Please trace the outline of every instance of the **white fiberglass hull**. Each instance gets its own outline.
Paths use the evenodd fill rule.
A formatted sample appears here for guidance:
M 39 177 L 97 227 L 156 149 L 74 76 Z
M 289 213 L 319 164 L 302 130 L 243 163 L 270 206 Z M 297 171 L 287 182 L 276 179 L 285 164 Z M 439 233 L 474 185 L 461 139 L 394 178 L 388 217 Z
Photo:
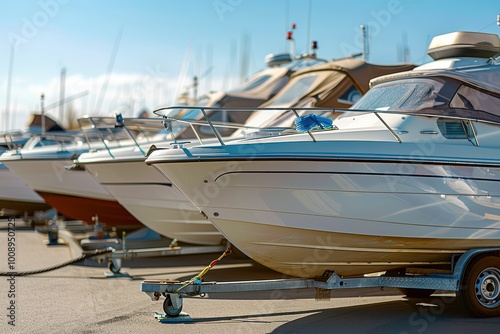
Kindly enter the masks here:
M 84 164 L 85 168 L 112 194 L 117 201 L 146 226 L 162 235 L 182 242 L 203 245 L 218 245 L 222 243 L 224 238 L 221 234 L 208 219 L 200 214 L 199 210 L 175 187 L 154 168 L 146 165 L 143 160 L 131 161 L 126 162 L 114 160 L 108 163 L 102 162 Z
M 87 197 L 95 199 L 114 200 L 113 196 L 106 191 L 90 174 L 83 170 L 68 170 L 68 167 L 72 165 L 72 160 L 67 159 L 57 160 L 53 159 L 41 160 L 26 160 L 21 159 L 17 160 L 4 161 L 5 165 L 23 180 L 32 188 L 39 192 L 53 193 L 63 195 Z
M 0 164 L 0 210 L 5 209 L 6 211 L 25 212 L 29 212 L 33 213 L 34 210 L 42 210 L 50 208 L 39 195 L 16 175 L 2 164 Z
M 100 221 L 110 227 L 127 228 L 138 228 L 142 226 L 127 210 L 120 205 L 110 193 L 103 187 L 85 170 L 67 169 L 72 165 L 72 161 L 67 159 L 44 159 L 36 160 L 22 159 L 14 160 L 5 161 L 5 165 L 39 194 L 49 204 L 67 217 L 84 221 L 88 223 L 93 223 L 93 217 L 98 216 Z
M 292 276 L 309 277 L 321 276 L 326 270 L 334 271 L 341 275 L 354 275 L 398 268 L 440 265 L 449 262 L 452 255 L 473 248 L 500 245 L 500 168 L 447 164 L 406 163 L 359 161 L 280 159 L 226 161 L 180 161 L 154 162 L 156 167 L 176 184 L 236 247 L 258 262 L 273 269 Z

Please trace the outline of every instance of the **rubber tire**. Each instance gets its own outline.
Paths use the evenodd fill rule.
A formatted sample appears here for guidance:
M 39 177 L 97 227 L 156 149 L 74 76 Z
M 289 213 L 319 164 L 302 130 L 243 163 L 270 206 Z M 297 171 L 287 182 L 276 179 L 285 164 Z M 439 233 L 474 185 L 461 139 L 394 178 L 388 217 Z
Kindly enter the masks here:
M 177 309 L 173 308 L 173 306 L 169 294 L 167 294 L 164 301 L 163 305 L 163 309 L 167 316 L 168 315 L 170 317 L 178 317 L 182 310 L 182 305 L 181 307 Z
M 435 291 L 436 290 L 428 289 L 423 289 L 403 288 L 399 288 L 399 291 L 407 297 L 410 298 L 429 298 Z
M 119 274 L 121 269 L 122 268 L 116 268 L 113 262 L 110 262 L 109 267 L 108 267 L 110 271 L 114 274 Z
M 457 299 L 463 308 L 475 316 L 480 317 L 496 317 L 500 316 L 500 295 L 499 293 L 497 305 L 492 308 L 486 307 L 480 303 L 476 297 L 475 286 L 477 280 L 482 272 L 489 268 L 493 268 L 497 270 L 496 277 L 500 282 L 500 258 L 495 256 L 486 256 L 474 262 L 476 263 L 469 264 L 464 275 L 460 289 L 457 293 Z M 500 285 L 496 288 L 500 289 Z

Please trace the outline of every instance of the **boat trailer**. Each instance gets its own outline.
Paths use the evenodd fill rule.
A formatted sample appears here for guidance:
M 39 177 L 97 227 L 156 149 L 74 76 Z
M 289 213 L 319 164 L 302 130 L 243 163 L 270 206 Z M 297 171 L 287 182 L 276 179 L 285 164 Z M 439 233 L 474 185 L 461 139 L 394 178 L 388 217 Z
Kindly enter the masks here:
M 122 264 L 122 260 L 131 260 L 146 257 L 159 257 L 164 256 L 187 255 L 211 253 L 219 253 L 223 251 L 227 248 L 227 245 L 203 246 L 187 245 L 180 246 L 176 243 L 172 243 L 167 247 L 132 249 L 124 248 L 120 250 L 114 250 L 101 256 L 94 257 L 95 260 L 100 263 L 107 261 L 110 272 L 106 272 L 105 275 L 107 278 L 120 277 L 129 277 L 130 275 L 125 272 L 121 272 Z
M 490 274 L 491 268 L 487 263 L 480 272 L 479 277 L 472 277 L 468 275 L 470 266 L 474 267 L 483 260 L 493 258 L 489 256 L 483 257 L 477 261 L 471 261 L 475 256 L 490 253 L 498 254 L 500 248 L 472 249 L 461 255 L 457 255 L 452 261 L 451 274 L 441 274 L 394 276 L 388 274 L 379 276 L 369 276 L 350 278 L 342 278 L 334 272 L 327 272 L 321 277 L 317 279 L 284 279 L 220 282 L 203 282 L 198 279 L 187 282 L 146 280 L 141 283 L 140 291 L 144 292 L 154 301 L 158 301 L 161 296 L 165 297 L 163 305 L 164 314 L 156 313 L 155 317 L 162 322 L 178 322 L 179 317 L 189 321 L 189 315 L 182 311 L 184 297 L 205 297 L 210 293 L 239 292 L 295 289 L 316 289 L 316 295 L 317 299 L 329 298 L 332 290 L 373 287 L 383 287 L 398 288 L 411 292 L 428 292 L 428 296 L 436 290 L 459 292 L 466 300 L 475 294 L 477 300 L 487 311 L 484 313 L 467 304 L 475 301 L 464 302 L 467 309 L 480 316 L 497 316 L 500 308 L 500 268 L 496 268 L 496 274 Z M 496 313 L 487 313 L 489 309 L 495 309 Z M 470 288 L 473 293 L 468 293 Z

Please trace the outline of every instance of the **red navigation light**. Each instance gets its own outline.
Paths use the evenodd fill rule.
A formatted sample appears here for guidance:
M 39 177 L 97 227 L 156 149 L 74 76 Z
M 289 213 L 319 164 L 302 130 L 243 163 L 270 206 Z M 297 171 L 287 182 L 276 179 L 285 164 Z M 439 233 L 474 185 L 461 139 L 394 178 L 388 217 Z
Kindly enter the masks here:
M 312 41 L 312 49 L 314 50 L 318 49 L 317 42 L 318 41 Z
M 288 32 L 287 33 L 287 39 L 290 40 L 292 39 L 292 32 L 290 31 Z
M 296 29 L 296 23 L 292 23 L 292 29 Z

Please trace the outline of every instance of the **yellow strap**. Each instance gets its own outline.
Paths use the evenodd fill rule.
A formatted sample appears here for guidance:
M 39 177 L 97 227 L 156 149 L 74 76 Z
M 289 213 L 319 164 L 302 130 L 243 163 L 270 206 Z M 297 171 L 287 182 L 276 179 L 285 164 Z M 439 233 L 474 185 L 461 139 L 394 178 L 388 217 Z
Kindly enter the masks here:
M 182 286 L 178 289 L 175 291 L 177 292 L 181 291 L 183 289 L 194 282 L 197 279 L 201 280 L 206 273 L 214 266 L 226 256 L 230 254 L 231 254 L 231 250 L 229 246 L 224 253 L 216 260 L 213 261 L 206 267 L 197 275 L 192 278 L 188 281 Z

